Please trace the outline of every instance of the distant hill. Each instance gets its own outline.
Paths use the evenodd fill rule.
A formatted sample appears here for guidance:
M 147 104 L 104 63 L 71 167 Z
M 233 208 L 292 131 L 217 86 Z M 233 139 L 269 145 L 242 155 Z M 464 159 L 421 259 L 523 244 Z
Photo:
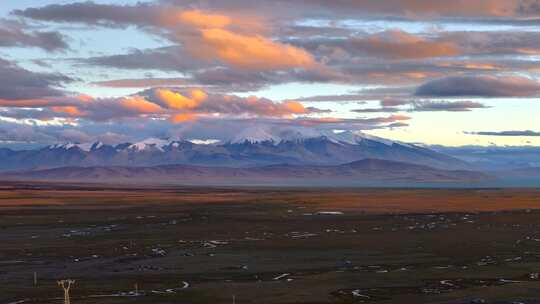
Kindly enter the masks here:
M 380 182 L 398 182 L 409 183 L 432 182 L 479 182 L 491 178 L 483 173 L 463 170 L 446 170 L 401 162 L 375 159 L 365 159 L 359 161 L 338 165 L 299 165 L 279 164 L 246 168 L 192 166 L 186 165 L 166 165 L 146 167 L 102 166 L 80 167 L 64 167 L 51 169 L 4 173 L 0 178 L 4 179 L 27 180 L 52 180 L 73 181 L 150 183 L 154 184 L 167 183 L 209 185 L 244 184 L 280 184 L 285 185 L 289 183 L 299 184 L 317 182 L 324 182 L 329 185 Z

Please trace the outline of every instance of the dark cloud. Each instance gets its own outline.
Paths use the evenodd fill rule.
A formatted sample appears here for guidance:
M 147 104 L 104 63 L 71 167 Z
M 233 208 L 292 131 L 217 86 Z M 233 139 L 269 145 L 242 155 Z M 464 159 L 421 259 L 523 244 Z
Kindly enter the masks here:
M 37 73 L 26 70 L 10 62 L 0 58 L 0 100 L 10 100 L 31 99 L 56 96 L 61 96 L 65 94 L 63 90 L 57 88 L 63 85 L 62 84 L 73 81 L 73 79 L 59 74 Z
M 536 137 L 540 136 L 540 132 L 528 130 L 523 130 L 525 131 L 491 131 L 471 132 L 464 132 L 467 134 L 474 135 L 495 136 L 525 136 Z
M 325 18 L 340 16 L 352 17 L 375 18 L 399 17 L 407 19 L 435 19 L 464 17 L 468 20 L 477 19 L 483 20 L 487 18 L 497 19 L 535 17 L 539 15 L 538 4 L 536 0 L 481 0 L 472 2 L 466 0 L 444 1 L 418 0 L 387 0 L 383 1 L 361 0 L 336 0 L 332 1 L 320 0 L 309 0 L 291 1 L 285 0 L 267 1 L 233 0 L 228 1 L 208 0 L 203 2 L 191 0 L 165 0 L 161 2 L 187 6 L 201 6 L 205 8 L 212 8 L 230 10 L 245 10 L 260 9 L 290 18 L 301 16 L 305 16 Z
M 458 97 L 463 96 L 494 97 L 531 97 L 540 94 L 540 82 L 525 77 L 515 76 L 498 77 L 492 76 L 464 76 L 462 77 L 451 77 L 430 81 L 418 87 L 415 93 L 416 96 Z
M 69 48 L 64 36 L 60 33 L 55 31 L 29 31 L 25 24 L 17 21 L 5 20 L 0 20 L 0 47 L 35 47 L 43 49 L 47 51 L 54 51 L 65 50 Z
M 98 4 L 91 1 L 65 4 L 53 4 L 42 7 L 34 8 L 29 8 L 22 10 L 14 10 L 12 14 L 18 16 L 25 17 L 37 20 L 58 22 L 83 23 L 93 25 L 110 26 L 129 25 L 133 24 L 142 25 L 151 25 L 156 23 L 159 19 L 160 14 L 158 9 L 155 5 L 140 3 L 133 6 L 126 5 Z
M 299 101 L 314 102 L 359 102 L 364 103 L 365 95 L 359 94 L 343 94 L 341 95 L 320 95 L 304 97 L 296 98 L 295 100 Z
M 458 112 L 471 111 L 472 109 L 487 108 L 484 104 L 478 102 L 468 101 L 444 101 L 416 100 L 402 101 L 398 100 L 386 101 L 382 100 L 380 108 L 365 108 L 352 110 L 352 112 L 361 113 L 383 113 L 385 112 L 390 113 L 403 111 L 412 112 L 437 112 L 441 111 L 452 112 Z M 409 105 L 408 107 L 402 108 L 396 106 Z M 384 106 L 384 104 L 389 104 L 389 106 Z
M 326 56 L 329 60 L 351 57 L 371 57 L 391 59 L 416 59 L 455 56 L 462 52 L 461 48 L 453 41 L 442 39 L 440 37 L 431 35 L 426 37 L 412 34 L 399 30 L 389 30 L 373 34 L 359 34 L 341 38 L 337 37 L 327 36 L 322 38 L 308 39 L 301 41 L 297 40 L 295 44 L 305 47 L 313 52 Z
M 163 48 L 140 50 L 135 48 L 129 52 L 130 53 L 86 58 L 76 60 L 76 63 L 92 66 L 99 66 L 116 68 L 121 69 L 154 70 L 170 71 L 187 72 L 206 67 L 208 63 L 201 62 L 200 60 L 193 59 L 190 55 L 186 53 L 185 49 L 179 46 L 161 47 Z
M 93 82 L 92 84 L 98 86 L 116 88 L 146 88 L 155 87 L 174 86 L 178 87 L 187 85 L 192 83 L 189 79 L 183 78 L 134 78 L 132 79 L 118 79 L 103 81 Z
M 380 105 L 383 107 L 392 107 L 399 106 L 403 105 L 410 104 L 410 101 L 408 100 L 391 98 L 387 98 L 380 101 Z
M 174 80 L 160 79 L 146 81 L 138 80 L 103 81 L 95 84 L 107 86 L 133 85 L 135 81 L 140 88 L 143 84 L 152 82 L 159 86 L 159 82 L 168 83 L 173 82 L 178 84 L 182 82 L 186 85 L 210 87 L 213 91 L 226 92 L 254 91 L 272 85 L 293 82 L 313 83 L 328 82 L 350 82 L 348 77 L 335 70 L 323 67 L 317 67 L 310 69 L 294 69 L 275 71 L 256 71 L 236 69 L 202 60 L 194 59 L 179 46 L 145 50 L 133 50 L 129 53 L 125 54 L 76 59 L 76 65 L 93 66 L 100 66 L 119 69 L 140 70 L 159 70 L 167 72 L 177 72 L 187 75 L 182 80 L 178 79 Z
M 288 38 L 287 42 L 307 49 L 321 60 L 330 64 L 338 64 L 345 61 L 361 61 L 366 57 L 390 60 L 405 60 L 434 58 L 452 58 L 458 56 L 470 56 L 469 62 L 474 64 L 477 60 L 485 60 L 485 56 L 498 55 L 540 55 L 540 33 L 535 31 L 519 31 L 515 29 L 503 31 L 452 31 L 428 32 L 413 34 L 397 29 L 373 33 L 365 32 L 352 33 L 346 36 L 315 36 L 300 38 Z M 467 68 L 467 64 L 460 67 Z
M 411 88 L 409 87 L 379 87 L 381 88 L 366 89 L 360 90 L 354 93 L 349 94 L 331 95 L 318 95 L 295 98 L 296 101 L 315 102 L 329 102 L 348 103 L 365 104 L 369 101 L 375 100 L 379 100 L 381 107 L 392 107 L 409 104 L 411 101 L 409 100 Z
M 470 111 L 471 109 L 486 108 L 488 107 L 483 104 L 478 102 L 468 101 L 454 101 L 456 102 L 448 101 L 416 101 L 412 102 L 412 107 L 411 111 L 416 111 L 433 112 L 442 111 L 457 112 Z
M 391 113 L 395 112 L 404 111 L 404 110 L 399 108 L 393 107 L 382 107 L 380 108 L 369 108 L 357 109 L 351 110 L 352 112 L 361 113 L 382 113 L 386 112 L 387 113 Z

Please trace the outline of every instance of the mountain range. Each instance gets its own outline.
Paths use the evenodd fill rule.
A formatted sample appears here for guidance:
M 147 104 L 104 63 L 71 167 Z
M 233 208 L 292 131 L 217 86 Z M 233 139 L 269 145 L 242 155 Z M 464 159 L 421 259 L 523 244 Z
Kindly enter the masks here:
M 493 175 L 500 179 L 527 180 L 535 182 L 540 180 L 540 170 L 533 168 L 494 171 L 462 157 L 456 157 L 423 146 L 394 141 L 359 133 L 349 132 L 281 137 L 267 132 L 255 132 L 247 136 L 243 134 L 224 142 L 213 140 L 170 140 L 150 138 L 138 142 L 110 145 L 99 142 L 82 144 L 74 143 L 57 144 L 35 149 L 22 150 L 0 149 L 0 179 L 108 181 L 135 181 L 198 184 L 243 184 L 310 183 L 324 182 L 341 184 L 359 182 L 385 181 L 417 183 L 422 182 L 476 182 L 493 180 Z
M 40 149 L 15 151 L 8 149 L 0 149 L 0 171 L 34 170 L 76 166 L 81 167 L 105 166 L 145 167 L 167 165 L 189 165 L 193 166 L 241 168 L 279 164 L 312 165 L 339 165 L 365 159 L 378 159 L 422 165 L 444 170 L 458 170 L 471 168 L 466 162 L 423 147 L 350 132 L 344 132 L 339 134 L 285 139 L 259 137 L 255 138 L 240 138 L 222 143 L 184 140 L 171 141 L 153 138 L 134 143 L 125 143 L 114 145 L 108 145 L 97 142 L 92 144 L 77 144 L 71 143 L 51 145 Z

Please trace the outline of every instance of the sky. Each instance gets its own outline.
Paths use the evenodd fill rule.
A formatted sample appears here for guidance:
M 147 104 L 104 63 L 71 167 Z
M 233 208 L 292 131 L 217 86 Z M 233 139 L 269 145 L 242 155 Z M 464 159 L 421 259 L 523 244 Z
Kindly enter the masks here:
M 178 0 L 116 1 L 19 0 L 0 2 L 0 146 L 12 147 L 72 142 L 82 143 L 99 141 L 110 143 L 132 142 L 151 137 L 175 139 L 227 140 L 240 134 L 293 134 L 300 136 L 346 131 L 360 132 L 406 142 L 448 146 L 483 145 L 540 146 L 540 0 L 459 0 L 449 1 L 417 0 L 228 0 Z

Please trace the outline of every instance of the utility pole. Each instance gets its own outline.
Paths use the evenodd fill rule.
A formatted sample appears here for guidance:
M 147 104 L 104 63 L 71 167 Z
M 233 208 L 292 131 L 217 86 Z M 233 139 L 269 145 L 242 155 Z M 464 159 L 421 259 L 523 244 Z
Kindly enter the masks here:
M 64 293 L 64 304 L 70 304 L 70 294 L 69 294 L 71 286 L 74 284 L 75 284 L 75 280 L 68 279 L 66 280 L 61 280 L 57 281 L 58 285 L 63 289 Z
M 33 278 L 34 286 L 37 286 L 37 272 L 34 272 Z

